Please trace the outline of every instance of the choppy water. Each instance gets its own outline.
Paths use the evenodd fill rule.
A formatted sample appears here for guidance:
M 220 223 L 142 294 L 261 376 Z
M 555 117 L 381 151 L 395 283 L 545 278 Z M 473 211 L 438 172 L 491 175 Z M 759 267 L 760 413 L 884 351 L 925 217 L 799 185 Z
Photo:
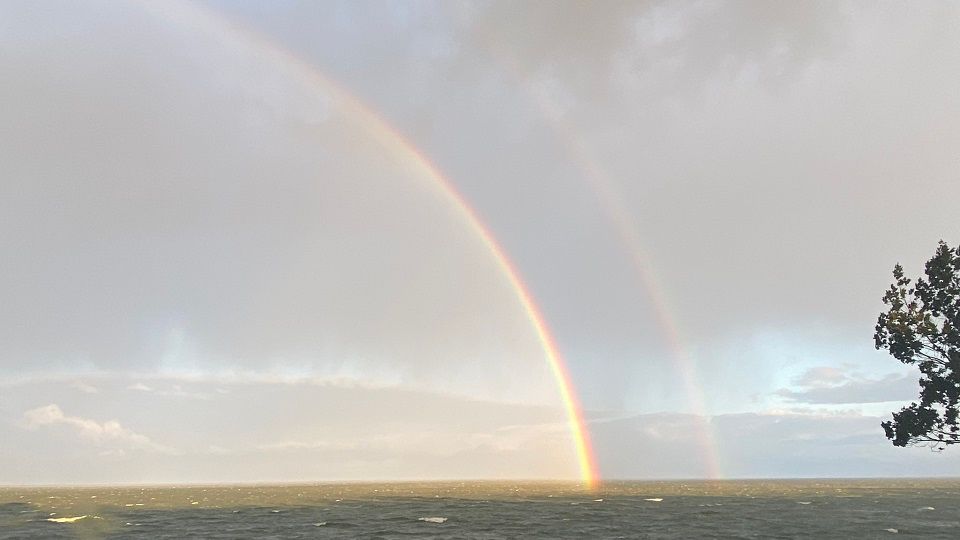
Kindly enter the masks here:
M 76 488 L 0 488 L 0 539 L 11 538 L 461 538 L 887 538 L 898 535 L 932 538 L 960 538 L 960 480 L 835 480 L 821 481 L 614 482 L 593 493 L 571 485 L 552 483 L 497 483 L 487 482 L 255 486 Z

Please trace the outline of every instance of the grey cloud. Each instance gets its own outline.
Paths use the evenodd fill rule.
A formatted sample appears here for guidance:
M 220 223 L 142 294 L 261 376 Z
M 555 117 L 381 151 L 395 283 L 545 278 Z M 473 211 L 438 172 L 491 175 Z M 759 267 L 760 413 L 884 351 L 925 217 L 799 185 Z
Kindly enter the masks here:
M 483 50 L 512 77 L 551 78 L 560 82 L 573 96 L 579 109 L 593 100 L 611 99 L 618 93 L 617 83 L 625 78 L 645 79 L 644 87 L 663 93 L 699 93 L 717 77 L 734 80 L 749 73 L 766 80 L 790 79 L 809 64 L 832 54 L 852 14 L 839 3 L 825 2 L 786 4 L 757 1 L 730 3 L 683 3 L 636 1 L 607 2 L 602 6 L 579 1 L 526 3 L 492 2 L 467 10 L 463 63 L 476 59 L 470 55 Z
M 830 366 L 818 366 L 807 370 L 794 381 L 795 385 L 803 387 L 812 387 L 816 388 L 834 386 L 846 382 L 849 378 L 845 371 L 839 368 Z
M 707 419 L 708 432 L 702 431 L 703 419 L 693 415 L 659 414 L 643 415 L 611 421 L 594 421 L 591 426 L 604 476 L 615 478 L 694 478 L 707 476 L 708 453 L 717 456 L 722 477 L 749 478 L 911 476 L 955 474 L 960 468 L 960 453 L 932 453 L 926 448 L 896 449 L 886 440 L 880 427 L 881 418 L 850 413 L 809 412 L 805 413 L 772 412 L 765 414 L 748 413 L 715 416 Z
M 767 82 L 781 82 L 792 79 L 811 64 L 832 56 L 844 37 L 852 18 L 852 10 L 837 2 L 774 3 L 753 0 L 733 3 L 711 2 L 686 4 L 660 3 L 642 18 L 638 26 L 639 41 L 643 46 L 639 53 L 644 63 L 639 69 L 653 67 L 653 73 L 664 76 L 661 66 L 672 68 L 673 85 L 668 87 L 672 91 L 684 92 L 701 90 L 716 77 L 735 80 L 742 77 L 756 77 Z
M 18 106 L 3 109 L 0 155 L 7 167 L 0 213 L 6 231 L 0 251 L 6 274 L 0 293 L 6 308 L 0 316 L 0 336 L 5 344 L 0 371 L 25 372 L 100 370 L 198 372 L 231 368 L 328 372 L 355 371 L 484 395 L 517 396 L 543 401 L 554 399 L 548 369 L 534 333 L 513 291 L 483 244 L 424 176 L 409 164 L 410 156 L 386 155 L 367 125 L 338 115 L 327 92 L 247 48 L 239 34 L 225 45 L 203 28 L 183 27 L 135 6 L 72 6 L 55 12 L 27 3 L 4 5 L 23 26 L 3 64 L 11 76 L 0 97 Z M 43 33 L 63 26 L 72 30 L 56 37 Z
M 802 388 L 798 390 L 784 388 L 777 391 L 777 395 L 793 402 L 811 404 L 841 404 L 874 403 L 911 400 L 917 398 L 919 392 L 918 377 L 915 373 L 889 374 L 879 378 L 855 377 L 846 376 L 839 380 L 829 377 L 825 380 L 821 377 L 822 373 L 811 373 L 815 370 L 810 370 L 798 382 Z
M 958 234 L 947 203 L 958 195 L 952 148 L 960 135 L 950 94 L 958 92 L 956 10 L 935 3 L 878 8 L 856 3 L 752 4 L 704 3 L 700 11 L 680 5 L 642 6 L 636 16 L 650 25 L 675 25 L 679 30 L 647 45 L 605 44 L 590 67 L 607 65 L 608 56 L 648 54 L 663 65 L 632 60 L 594 78 L 615 85 L 620 98 L 594 100 L 600 92 L 581 91 L 562 77 L 578 77 L 573 54 L 548 82 L 560 85 L 565 114 L 558 126 L 538 117 L 537 104 L 512 74 L 495 78 L 502 86 L 473 84 L 428 107 L 438 115 L 434 136 L 420 138 L 495 225 L 533 284 L 575 365 L 603 361 L 604 370 L 581 368 L 599 405 L 618 407 L 635 395 L 647 395 L 647 378 L 676 379 L 667 338 L 675 329 L 662 327 L 659 311 L 667 312 L 667 325 L 680 327 L 687 347 L 704 352 L 695 359 L 707 379 L 768 380 L 787 363 L 782 358 L 720 359 L 718 342 L 744 342 L 767 330 L 789 334 L 799 341 L 857 349 L 858 361 L 876 360 L 869 337 L 893 261 L 910 260 L 919 266 L 941 236 Z M 629 250 L 618 238 L 614 217 L 597 207 L 589 175 L 601 168 L 636 228 L 655 280 L 630 271 Z M 568 137 L 587 148 L 595 163 L 586 163 L 563 142 Z M 398 100 L 387 97 L 377 103 L 389 110 L 403 110 Z M 604 27 L 606 11 L 582 16 Z M 501 47 L 524 47 L 520 32 Z M 531 38 L 532 58 L 548 49 Z M 493 119 L 510 117 L 509 130 Z M 653 296 L 665 299 L 666 307 L 653 305 Z M 475 61 L 469 48 L 463 62 Z
M 601 10 L 587 2 L 534 2 L 524 5 L 503 1 L 478 6 L 472 11 L 466 37 L 473 50 L 485 51 L 493 55 L 503 68 L 516 70 L 514 74 L 524 75 L 548 72 L 558 72 L 579 77 L 575 82 L 580 84 L 609 77 L 608 71 L 615 54 L 630 43 L 632 24 L 645 7 L 643 2 L 609 2 Z

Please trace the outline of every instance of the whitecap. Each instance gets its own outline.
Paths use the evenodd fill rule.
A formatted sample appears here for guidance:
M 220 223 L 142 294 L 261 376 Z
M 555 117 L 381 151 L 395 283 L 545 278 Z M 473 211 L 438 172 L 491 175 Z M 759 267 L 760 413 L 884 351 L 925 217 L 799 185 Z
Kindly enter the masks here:
M 644 501 L 653 502 L 662 502 L 663 500 L 663 498 L 645 498 Z
M 449 519 L 445 517 L 421 517 L 417 520 L 421 521 L 440 524 L 445 522 Z
M 890 533 L 896 534 L 899 533 L 899 530 L 895 528 L 888 528 L 884 530 Z
M 328 525 L 327 524 L 327 522 L 325 521 L 321 522 L 314 523 L 314 526 L 319 527 Z
M 928 507 L 924 507 L 917 509 L 920 511 L 931 511 L 935 510 L 935 508 L 930 506 L 926 506 Z
M 797 501 L 797 503 L 803 505 L 807 505 L 811 504 L 811 501 Z
M 73 523 L 80 520 L 85 519 L 88 515 L 84 515 L 80 516 L 71 517 L 51 518 L 47 518 L 46 521 L 58 523 Z
M 602 502 L 605 500 L 602 498 L 598 498 L 600 499 L 594 499 L 593 502 Z

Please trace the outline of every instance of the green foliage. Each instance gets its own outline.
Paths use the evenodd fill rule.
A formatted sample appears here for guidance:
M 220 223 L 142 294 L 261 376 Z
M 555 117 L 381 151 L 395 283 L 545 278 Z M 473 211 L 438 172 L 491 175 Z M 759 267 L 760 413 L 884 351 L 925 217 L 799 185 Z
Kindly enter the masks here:
M 960 423 L 958 407 L 960 400 L 960 247 L 952 249 L 941 240 L 934 256 L 925 265 L 925 276 L 917 279 L 914 284 L 905 275 L 899 263 L 892 272 L 895 280 L 882 299 L 888 310 L 879 315 L 874 338 L 876 349 L 884 349 L 904 364 L 917 366 L 921 372 L 919 400 L 893 414 L 893 420 L 881 423 L 886 435 L 897 446 L 925 444 L 939 450 L 947 445 L 960 443 Z

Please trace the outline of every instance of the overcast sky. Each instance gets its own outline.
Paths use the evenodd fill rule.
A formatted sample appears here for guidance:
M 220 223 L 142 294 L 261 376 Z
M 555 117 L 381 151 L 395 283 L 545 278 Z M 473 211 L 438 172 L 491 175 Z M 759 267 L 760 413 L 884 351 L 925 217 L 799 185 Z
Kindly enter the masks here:
M 457 209 L 409 159 L 384 147 L 381 134 L 344 99 L 344 92 L 381 117 L 460 191 L 514 262 L 556 338 L 588 417 L 602 473 L 608 477 L 960 475 L 960 452 L 893 449 L 878 422 L 916 396 L 916 374 L 873 347 L 872 331 L 895 262 L 917 275 L 940 239 L 960 244 L 960 46 L 960 8 L 954 3 L 796 2 L 264 2 L 152 3 L 7 1 L 0 3 L 0 305 L 0 483 L 251 481 L 488 477 L 576 477 L 577 471 L 556 388 L 535 332 L 494 257 Z

